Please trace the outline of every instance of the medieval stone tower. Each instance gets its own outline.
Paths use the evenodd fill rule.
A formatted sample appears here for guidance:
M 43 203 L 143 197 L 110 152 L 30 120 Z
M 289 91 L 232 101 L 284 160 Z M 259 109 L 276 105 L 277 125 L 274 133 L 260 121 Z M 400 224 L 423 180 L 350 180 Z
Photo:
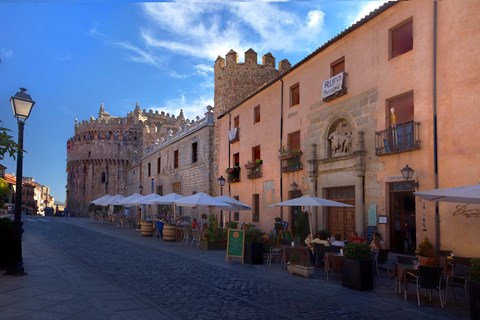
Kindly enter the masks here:
M 89 121 L 75 122 L 75 135 L 67 141 L 67 204 L 70 211 L 77 215 L 88 215 L 88 207 L 91 201 L 106 194 L 126 194 L 126 171 L 133 161 L 141 158 L 144 147 L 163 140 L 168 135 L 175 133 L 189 121 L 184 118 L 183 111 L 176 117 L 164 112 L 140 110 L 138 102 L 133 112 L 128 113 L 126 117 L 115 117 L 106 112 L 102 103 L 97 118 L 91 117 Z
M 257 64 L 257 54 L 254 50 L 250 49 L 245 52 L 244 63 L 238 63 L 238 55 L 234 50 L 230 50 L 227 54 L 225 59 L 219 56 L 215 62 L 214 69 L 214 93 L 215 119 L 222 114 L 239 103 L 262 86 L 271 81 L 290 69 L 291 65 L 289 61 L 285 59 L 279 62 L 278 71 L 275 67 L 276 62 L 274 56 L 270 53 L 265 54 L 262 58 L 262 64 Z M 217 165 L 217 155 L 215 152 L 214 157 L 214 171 L 219 177 Z M 215 150 L 218 150 L 219 137 L 216 129 L 215 138 Z

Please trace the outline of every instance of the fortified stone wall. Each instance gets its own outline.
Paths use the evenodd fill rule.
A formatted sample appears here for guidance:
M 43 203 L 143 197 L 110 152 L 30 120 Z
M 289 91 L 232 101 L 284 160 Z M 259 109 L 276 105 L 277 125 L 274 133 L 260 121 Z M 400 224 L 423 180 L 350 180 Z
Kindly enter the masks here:
M 90 201 L 106 194 L 125 194 L 127 190 L 127 178 L 126 173 L 134 159 L 141 159 L 143 152 L 143 147 L 161 140 L 179 131 L 181 127 L 187 125 L 191 122 L 185 119 L 182 111 L 178 117 L 162 112 L 141 110 L 138 102 L 134 111 L 128 113 L 126 117 L 115 117 L 106 112 L 102 103 L 97 119 L 91 117 L 89 121 L 75 122 L 75 135 L 67 141 L 67 206 L 77 215 L 87 215 Z

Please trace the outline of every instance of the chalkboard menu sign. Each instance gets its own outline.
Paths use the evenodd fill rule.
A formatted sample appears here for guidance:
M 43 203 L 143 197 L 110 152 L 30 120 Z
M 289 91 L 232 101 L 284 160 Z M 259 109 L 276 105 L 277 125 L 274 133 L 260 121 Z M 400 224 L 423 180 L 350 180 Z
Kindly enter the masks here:
M 368 241 L 371 241 L 373 237 L 373 233 L 376 233 L 377 231 L 377 226 L 368 226 L 367 229 L 367 237 Z
M 226 261 L 233 257 L 237 258 L 241 258 L 243 265 L 244 261 L 244 249 L 245 231 L 236 229 L 228 229 L 227 234 Z

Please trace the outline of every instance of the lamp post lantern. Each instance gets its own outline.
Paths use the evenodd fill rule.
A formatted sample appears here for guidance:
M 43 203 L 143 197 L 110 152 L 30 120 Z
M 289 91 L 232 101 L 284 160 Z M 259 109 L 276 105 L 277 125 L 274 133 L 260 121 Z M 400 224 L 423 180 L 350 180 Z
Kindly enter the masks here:
M 225 179 L 222 174 L 217 180 L 220 187 L 220 195 L 223 196 L 223 187 L 225 184 Z M 221 208 L 220 215 L 220 224 L 223 228 L 224 226 L 223 211 Z
M 402 167 L 401 173 L 405 181 L 417 189 L 419 188 L 419 184 L 418 180 L 416 181 L 412 180 L 415 170 L 414 170 L 407 164 L 403 169 Z
M 22 235 L 23 231 L 22 227 L 23 223 L 21 219 L 22 199 L 23 162 L 23 141 L 24 125 L 29 116 L 32 109 L 35 103 L 30 96 L 25 88 L 20 88 L 20 91 L 10 98 L 13 114 L 17 118 L 18 128 L 18 144 L 17 157 L 16 180 L 15 202 L 14 223 L 13 221 L 14 235 L 12 253 L 12 260 L 7 269 L 7 274 L 12 275 L 25 275 L 22 254 Z

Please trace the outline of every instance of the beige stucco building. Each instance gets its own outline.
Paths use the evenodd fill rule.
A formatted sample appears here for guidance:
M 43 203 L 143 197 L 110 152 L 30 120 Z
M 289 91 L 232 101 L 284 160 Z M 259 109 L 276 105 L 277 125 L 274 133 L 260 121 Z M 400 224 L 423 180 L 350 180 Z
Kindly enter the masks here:
M 291 68 L 285 70 L 239 102 L 220 100 L 215 93 L 215 103 L 222 101 L 216 115 L 218 174 L 229 174 L 228 193 L 253 207 L 254 213 L 243 212 L 232 216 L 240 221 L 256 224 L 265 231 L 273 229 L 274 217 L 280 216 L 294 225 L 295 215 L 290 209 L 271 207 L 271 204 L 303 194 L 308 194 L 352 204 L 355 208 L 313 208 L 311 223 L 314 230 L 326 228 L 345 237 L 353 230 L 364 236 L 377 229 L 384 238 L 385 246 L 395 252 L 408 253 L 414 250 L 416 239 L 421 240 L 426 236 L 443 250 L 449 249 L 462 256 L 479 256 L 480 220 L 455 213 L 455 204 L 439 204 L 439 222 L 435 221 L 435 205 L 414 196 L 413 191 L 478 183 L 480 142 L 473 138 L 480 112 L 476 105 L 479 99 L 480 73 L 478 69 L 480 53 L 480 3 L 475 1 L 400 1 L 386 4 L 341 33 Z M 400 171 L 407 165 L 415 171 L 411 181 L 405 181 Z M 404 239 L 405 229 L 412 233 L 412 240 L 405 249 Z M 295 152 L 279 154 L 281 148 Z M 219 74 L 216 67 L 216 83 Z

